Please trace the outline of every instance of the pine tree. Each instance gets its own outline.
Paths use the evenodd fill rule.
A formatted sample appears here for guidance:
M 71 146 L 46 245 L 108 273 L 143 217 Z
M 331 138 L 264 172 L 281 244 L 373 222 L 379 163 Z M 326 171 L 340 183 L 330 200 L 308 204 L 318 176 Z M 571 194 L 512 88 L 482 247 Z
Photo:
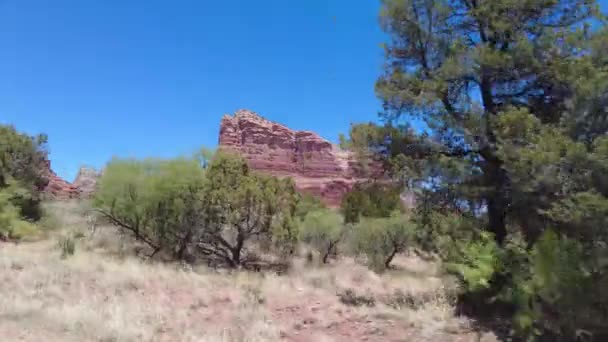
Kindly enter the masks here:
M 502 116 L 513 110 L 524 111 L 534 116 L 542 125 L 560 123 L 571 108 L 574 95 L 582 91 L 589 80 L 597 80 L 602 73 L 600 57 L 593 57 L 598 31 L 590 28 L 591 20 L 599 14 L 597 4 L 590 0 L 398 0 L 384 0 L 381 16 L 382 26 L 392 39 L 386 46 L 386 64 L 384 73 L 377 82 L 376 89 L 384 104 L 383 118 L 390 122 L 406 115 L 423 119 L 433 133 L 432 139 L 427 139 L 428 151 L 436 156 L 443 179 L 451 178 L 449 183 L 463 185 L 452 189 L 458 195 L 457 204 L 472 210 L 483 207 L 487 212 L 487 226 L 500 244 L 507 236 L 507 220 L 512 207 L 511 180 L 505 169 L 505 161 L 500 153 L 496 126 Z M 518 122 L 513 122 L 512 130 L 516 130 Z
M 590 336 L 599 340 L 606 331 L 608 299 L 601 290 L 608 284 L 608 221 L 608 96 L 608 30 L 595 0 L 383 0 L 380 23 L 391 38 L 386 47 L 386 68 L 376 84 L 377 95 L 383 100 L 382 125 L 366 124 L 353 126 L 347 145 L 381 158 L 396 181 L 418 189 L 420 193 L 417 222 L 428 234 L 430 243 L 464 281 L 465 298 L 476 300 L 475 304 L 506 303 L 514 310 L 513 326 L 520 335 L 531 338 L 543 335 L 552 340 L 569 340 Z M 417 134 L 401 121 L 405 118 L 421 119 L 426 125 L 424 134 Z M 451 224 L 452 218 L 466 225 Z

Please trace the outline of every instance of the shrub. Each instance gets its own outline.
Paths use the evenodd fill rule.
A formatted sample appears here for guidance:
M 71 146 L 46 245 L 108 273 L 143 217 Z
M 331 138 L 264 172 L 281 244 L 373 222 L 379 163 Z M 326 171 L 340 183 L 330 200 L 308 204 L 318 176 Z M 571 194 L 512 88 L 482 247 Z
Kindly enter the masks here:
M 21 217 L 19 208 L 13 204 L 12 200 L 17 192 L 18 193 L 25 190 L 13 184 L 10 186 L 0 190 L 0 239 L 18 239 L 36 232 L 36 228 L 34 224 L 25 220 Z
M 602 331 L 606 316 L 604 309 L 608 300 L 602 293 L 600 284 L 605 284 L 606 280 L 602 273 L 601 258 L 579 241 L 560 235 L 553 230 L 547 230 L 539 238 L 531 249 L 521 234 L 511 234 L 501 248 L 490 233 L 483 233 L 470 240 L 461 239 L 453 241 L 453 246 L 446 255 L 446 269 L 460 278 L 463 285 L 463 293 L 469 304 L 485 304 L 494 303 L 508 308 L 508 312 L 513 312 L 512 322 L 516 335 L 532 340 L 542 336 L 558 340 L 565 337 L 592 336 Z
M 238 156 L 221 151 L 213 158 L 206 175 L 207 180 L 202 195 L 202 210 L 203 220 L 198 231 L 197 247 L 202 254 L 218 257 L 225 261 L 231 266 L 236 267 L 247 261 L 244 255 L 245 247 L 254 240 L 265 242 L 273 239 L 292 242 L 297 235 L 297 227 L 294 219 L 297 196 L 292 178 L 280 179 L 251 172 L 245 160 Z
M 346 194 L 341 203 L 341 209 L 346 223 L 355 223 L 359 221 L 360 217 L 388 217 L 396 210 L 400 209 L 400 196 L 398 188 L 391 186 L 378 183 L 361 183 L 356 185 L 351 191 Z
M 338 292 L 337 296 L 339 297 L 340 302 L 346 305 L 351 306 L 366 306 L 371 307 L 375 306 L 376 302 L 374 297 L 370 294 L 357 294 L 354 290 L 349 288 L 344 290 L 345 291 Z
M 581 337 L 597 334 L 605 323 L 606 315 L 605 309 L 607 301 L 600 284 L 606 284 L 598 268 L 597 260 L 579 241 L 558 235 L 552 230 L 546 230 L 529 253 L 519 252 L 519 262 L 510 264 L 507 268 L 513 275 L 513 281 L 506 290 L 501 293 L 500 299 L 516 306 L 516 313 L 513 320 L 515 328 L 519 334 L 531 338 L 541 335 L 550 336 L 557 340 L 560 336 Z
M 10 200 L 19 211 L 19 215 L 31 220 L 36 220 L 40 218 L 41 214 L 41 210 L 40 206 L 41 198 L 40 190 L 44 188 L 48 182 L 45 171 L 46 167 L 46 159 L 47 153 L 45 147 L 47 140 L 46 135 L 39 135 L 34 137 L 18 132 L 13 126 L 0 125 L 0 190 L 10 187 L 15 184 L 19 185 L 21 191 L 13 192 Z
M 404 251 L 412 241 L 416 225 L 403 215 L 396 214 L 389 218 L 365 218 L 355 226 L 351 241 L 355 252 L 366 255 L 373 269 L 381 271 L 389 267 L 391 262 L 396 254 Z
M 62 236 L 59 240 L 58 244 L 61 251 L 61 258 L 65 259 L 66 258 L 75 254 L 76 244 L 74 237 L 70 235 L 65 235 L 67 236 Z
M 131 233 L 136 239 L 145 243 L 152 248 L 152 255 L 161 250 L 171 252 L 175 258 L 186 259 L 199 255 L 220 260 L 232 267 L 240 266 L 247 259 L 243 256 L 247 246 L 252 240 L 269 241 L 275 236 L 277 241 L 288 241 L 292 243 L 297 233 L 294 221 L 296 195 L 294 183 L 289 179 L 280 180 L 276 178 L 252 173 L 243 159 L 237 156 L 220 152 L 210 161 L 201 162 L 200 158 L 166 160 L 150 159 L 142 161 L 116 159 L 110 162 L 99 182 L 99 189 L 95 198 L 95 206 L 110 222 Z
M 46 166 L 46 152 L 44 148 L 46 141 L 46 136 L 42 135 L 33 137 L 20 133 L 12 126 L 0 125 L 0 239 L 17 239 L 35 232 L 37 227 L 31 222 L 40 218 L 41 214 L 39 191 L 46 185 L 47 180 L 43 172 Z
M 466 291 L 473 292 L 483 290 L 490 287 L 490 281 L 500 269 L 500 251 L 491 233 L 482 233 L 478 239 L 470 241 L 460 240 L 454 240 L 454 248 L 450 248 L 450 254 L 445 265 L 446 269 L 450 272 L 458 276 L 466 286 Z
M 185 257 L 188 244 L 194 240 L 195 229 L 200 223 L 200 192 L 204 184 L 204 172 L 196 160 L 183 158 L 171 160 L 148 159 L 141 161 L 129 159 L 113 159 L 107 166 L 99 182 L 98 190 L 95 195 L 94 205 L 105 218 L 122 229 L 131 233 L 135 238 L 151 247 L 154 254 L 162 249 L 170 251 L 178 258 Z
M 345 235 L 346 227 L 341 216 L 337 213 L 327 209 L 313 211 L 307 214 L 302 224 L 301 237 L 302 241 L 308 243 L 320 253 L 323 263 L 327 263 L 331 255 L 337 253 L 337 247 L 339 243 Z
M 298 199 L 296 209 L 296 216 L 299 220 L 303 220 L 309 212 L 315 211 L 317 210 L 326 209 L 326 206 L 322 203 L 320 199 L 312 195 L 308 194 L 303 194 L 298 196 Z

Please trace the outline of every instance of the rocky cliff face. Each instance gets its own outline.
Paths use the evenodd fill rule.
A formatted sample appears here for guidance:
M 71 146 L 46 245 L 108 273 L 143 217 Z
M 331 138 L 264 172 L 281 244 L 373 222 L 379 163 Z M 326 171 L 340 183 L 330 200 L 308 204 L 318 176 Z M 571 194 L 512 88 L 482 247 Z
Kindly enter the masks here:
M 89 198 L 95 191 L 97 180 L 100 176 L 101 173 L 91 168 L 83 167 L 79 170 L 78 175 L 73 183 L 68 182 L 60 177 L 52 170 L 50 161 L 46 161 L 44 170 L 43 171 L 48 179 L 48 183 L 43 191 L 46 197 L 53 199 L 64 200 L 78 198 Z
M 76 198 L 80 198 L 80 190 L 74 185 L 66 181 L 60 177 L 52 170 L 50 161 L 46 161 L 46 169 L 43 171 L 48 179 L 48 183 L 43 191 L 46 196 L 53 199 L 58 199 L 62 200 Z
M 281 177 L 293 177 L 298 191 L 318 196 L 330 207 L 338 207 L 344 194 L 351 190 L 355 183 L 379 176 L 381 169 L 378 164 L 361 165 L 352 152 L 342 150 L 313 132 L 292 130 L 285 126 L 265 119 L 250 110 L 239 110 L 231 116 L 227 114 L 222 118 L 219 137 L 219 148 L 237 151 L 245 158 L 252 169 Z M 49 197 L 57 199 L 88 198 L 94 193 L 97 181 L 101 173 L 91 168 L 81 168 L 73 184 L 63 180 L 52 171 L 50 162 L 47 162 L 47 173 L 49 182 L 44 191 Z
M 93 168 L 87 167 L 81 167 L 73 183 L 73 185 L 79 189 L 81 197 L 88 198 L 92 196 L 96 189 L 97 181 L 102 174 Z
M 378 165 L 363 167 L 359 164 L 352 152 L 341 150 L 312 131 L 294 131 L 280 124 L 269 121 L 248 110 L 239 110 L 233 116 L 225 115 L 222 119 L 220 128 L 219 141 L 220 148 L 237 151 L 244 156 L 252 169 L 265 172 L 280 177 L 292 176 L 299 191 L 312 194 L 319 197 L 328 205 L 334 207 L 339 206 L 343 195 L 351 189 L 354 183 L 368 178 L 372 176 L 367 170 L 378 170 Z

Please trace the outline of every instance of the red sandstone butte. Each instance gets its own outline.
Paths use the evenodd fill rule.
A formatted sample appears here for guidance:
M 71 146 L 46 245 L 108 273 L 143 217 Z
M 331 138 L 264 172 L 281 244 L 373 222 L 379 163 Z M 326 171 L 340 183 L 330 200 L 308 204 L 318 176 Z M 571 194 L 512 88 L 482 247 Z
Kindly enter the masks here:
M 78 187 L 66 181 L 57 175 L 51 168 L 51 163 L 47 160 L 45 165 L 46 169 L 43 171 L 48 179 L 48 183 L 43 191 L 45 195 L 53 199 L 58 199 L 62 200 L 67 199 L 78 198 L 80 195 L 80 191 Z
M 357 161 L 353 152 L 343 150 L 313 132 L 307 131 L 294 131 L 285 126 L 268 120 L 251 111 L 245 110 L 238 110 L 233 116 L 225 115 L 221 121 L 219 140 L 219 148 L 237 151 L 246 159 L 250 167 L 254 170 L 271 174 L 278 177 L 292 177 L 299 192 L 312 194 L 320 198 L 330 207 L 335 207 L 339 206 L 343 196 L 358 182 L 367 179 L 364 170 Z
M 96 189 L 98 179 L 101 177 L 101 174 L 102 173 L 91 167 L 81 167 L 73 183 L 72 184 L 77 187 L 80 193 L 80 198 L 91 198 L 93 195 Z

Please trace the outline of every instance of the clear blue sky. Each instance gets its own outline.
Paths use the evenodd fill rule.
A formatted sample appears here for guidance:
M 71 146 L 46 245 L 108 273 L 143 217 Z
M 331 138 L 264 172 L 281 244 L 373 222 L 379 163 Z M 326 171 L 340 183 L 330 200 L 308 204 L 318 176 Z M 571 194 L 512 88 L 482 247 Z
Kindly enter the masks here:
M 203 145 L 212 147 L 217 144 L 219 122 L 222 115 L 243 108 L 252 109 L 272 120 L 281 122 L 293 128 L 313 130 L 335 142 L 339 133 L 346 133 L 351 122 L 375 120 L 380 107 L 372 87 L 381 70 L 382 52 L 379 45 L 385 39 L 378 25 L 379 0 L 230 0 L 222 1 L 190 0 L 0 0 L 0 122 L 16 124 L 17 128 L 31 134 L 42 132 L 49 134 L 52 165 L 59 175 L 71 181 L 81 163 L 101 167 L 113 156 L 174 156 L 191 153 Z
M 378 1 L 322 0 L 289 1 L 285 0 L 243 0 L 221 1 L 186 0 L 0 0 L 0 122 L 15 124 L 18 129 L 31 133 L 43 132 L 48 134 L 53 169 L 71 181 L 81 163 L 101 167 L 113 156 L 172 156 L 191 153 L 203 145 L 211 147 L 217 145 L 220 116 L 245 107 L 296 129 L 310 129 L 331 140 L 337 140 L 338 133 L 347 132 L 350 122 L 374 120 L 379 107 L 373 91 L 374 81 L 381 71 L 382 51 L 378 45 L 384 40 L 377 21 Z

